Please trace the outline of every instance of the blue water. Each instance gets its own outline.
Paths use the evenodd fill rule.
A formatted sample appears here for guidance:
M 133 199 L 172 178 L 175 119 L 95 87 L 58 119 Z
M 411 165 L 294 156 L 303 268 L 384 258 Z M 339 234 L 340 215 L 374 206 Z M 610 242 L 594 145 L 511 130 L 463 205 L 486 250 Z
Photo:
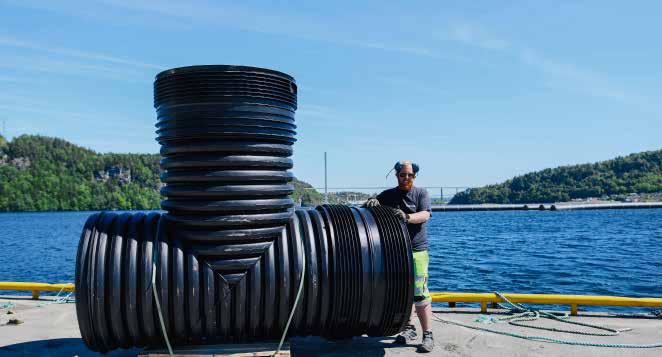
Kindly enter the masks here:
M 640 210 L 623 210 L 538 212 L 507 211 L 501 212 L 435 212 L 429 224 L 430 254 L 430 275 L 429 286 L 431 291 L 454 291 L 542 293 L 585 294 L 662 297 L 662 209 L 644 209 Z M 0 280 L 52 282 L 72 282 L 74 278 L 76 249 L 81 229 L 90 212 L 60 212 L 54 213 L 16 213 L 0 214 Z M 604 307 L 591 310 L 604 311 Z

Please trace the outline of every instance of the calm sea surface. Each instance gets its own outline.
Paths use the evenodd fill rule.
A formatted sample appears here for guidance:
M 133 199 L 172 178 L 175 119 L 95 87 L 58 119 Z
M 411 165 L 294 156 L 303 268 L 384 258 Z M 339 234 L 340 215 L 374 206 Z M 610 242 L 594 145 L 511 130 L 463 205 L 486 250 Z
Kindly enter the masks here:
M 430 291 L 456 291 L 585 294 L 662 297 L 662 209 L 643 209 L 639 210 L 625 210 L 538 212 L 435 212 L 428 226 L 430 243 Z M 90 212 L 65 212 L 61 213 L 16 213 L 0 214 L 0 281 L 72 282 L 74 278 L 75 258 L 80 231 Z

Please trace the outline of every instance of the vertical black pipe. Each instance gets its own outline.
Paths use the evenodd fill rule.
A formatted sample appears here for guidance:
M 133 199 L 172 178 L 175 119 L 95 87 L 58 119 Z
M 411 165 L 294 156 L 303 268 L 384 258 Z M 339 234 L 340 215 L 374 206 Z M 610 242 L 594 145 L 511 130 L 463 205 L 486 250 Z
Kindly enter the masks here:
M 201 309 L 205 304 L 199 291 L 222 298 L 220 311 L 215 320 L 205 324 L 220 326 L 219 334 L 229 340 L 246 340 L 250 336 L 271 336 L 283 328 L 284 316 L 289 312 L 292 296 L 293 275 L 298 275 L 298 265 L 291 263 L 292 248 L 287 228 L 293 213 L 293 203 L 289 196 L 293 191 L 290 158 L 295 137 L 296 85 L 293 78 L 280 72 L 257 68 L 234 66 L 197 66 L 168 70 L 158 75 L 155 84 L 155 106 L 157 113 L 157 139 L 161 145 L 163 158 L 161 162 L 164 200 L 161 207 L 168 212 L 163 218 L 170 223 L 167 234 L 176 247 L 170 275 L 175 293 L 170 296 L 172 335 L 202 337 L 213 340 L 217 333 L 203 334 Z M 278 280 L 276 294 L 265 295 L 263 291 L 264 275 L 275 274 Z M 263 310 L 271 310 L 264 313 L 277 316 L 277 326 L 260 326 Z M 202 270 L 215 277 L 215 281 L 199 278 Z M 273 234 L 262 234 L 269 229 Z M 197 238 L 189 239 L 192 232 Z

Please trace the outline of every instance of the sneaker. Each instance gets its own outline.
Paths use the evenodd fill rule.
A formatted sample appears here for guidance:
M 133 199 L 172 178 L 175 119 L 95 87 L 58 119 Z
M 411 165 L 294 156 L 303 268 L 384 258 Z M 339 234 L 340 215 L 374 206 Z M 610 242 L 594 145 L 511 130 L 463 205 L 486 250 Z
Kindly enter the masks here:
M 406 344 L 409 342 L 414 341 L 417 337 L 416 329 L 414 325 L 405 325 L 404 329 L 397 335 L 396 336 L 394 343 L 399 344 Z
M 434 343 L 432 331 L 424 331 L 423 333 L 423 337 L 422 342 L 418 349 L 419 349 L 419 352 L 426 352 L 424 353 L 432 352 L 434 348 Z

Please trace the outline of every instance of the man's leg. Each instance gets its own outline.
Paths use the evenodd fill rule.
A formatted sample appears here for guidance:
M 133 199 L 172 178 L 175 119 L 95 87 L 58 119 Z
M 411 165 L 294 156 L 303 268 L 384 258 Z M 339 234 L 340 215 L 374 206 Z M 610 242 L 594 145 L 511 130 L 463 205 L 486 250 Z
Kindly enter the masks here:
M 428 273 L 429 257 L 427 249 L 426 251 L 413 252 L 414 262 L 415 284 L 414 301 L 415 309 L 422 327 L 423 333 L 423 340 L 419 350 L 423 352 L 432 352 L 434 345 L 431 328 L 432 313 L 431 304 L 431 299 L 427 285 L 428 279 Z
M 418 288 L 423 286 L 422 282 L 424 282 L 424 276 L 419 276 L 423 271 L 427 272 L 427 262 L 421 260 L 426 257 L 420 252 L 413 252 L 414 270 L 415 283 L 414 290 L 414 302 L 409 319 L 401 332 L 396 336 L 395 343 L 400 344 L 404 344 L 415 341 L 418 336 L 416 329 L 414 320 L 416 315 L 418 315 L 423 331 L 430 328 L 429 323 L 429 319 L 425 320 L 420 318 L 421 314 L 418 311 L 417 297 L 419 290 L 423 291 Z M 427 325 L 423 325 L 423 321 L 428 321 Z
M 431 331 L 431 327 L 432 313 L 431 304 L 427 303 L 426 305 L 420 306 L 415 306 L 416 315 L 417 313 L 423 331 Z
M 412 306 L 412 310 L 409 318 L 406 324 L 407 325 L 414 325 L 414 322 L 417 315 L 416 308 L 415 304 L 413 305 Z
M 401 332 L 396 336 L 395 343 L 398 344 L 406 344 L 414 341 L 417 337 L 416 329 L 414 324 L 415 312 L 416 310 L 414 305 L 408 321 Z

